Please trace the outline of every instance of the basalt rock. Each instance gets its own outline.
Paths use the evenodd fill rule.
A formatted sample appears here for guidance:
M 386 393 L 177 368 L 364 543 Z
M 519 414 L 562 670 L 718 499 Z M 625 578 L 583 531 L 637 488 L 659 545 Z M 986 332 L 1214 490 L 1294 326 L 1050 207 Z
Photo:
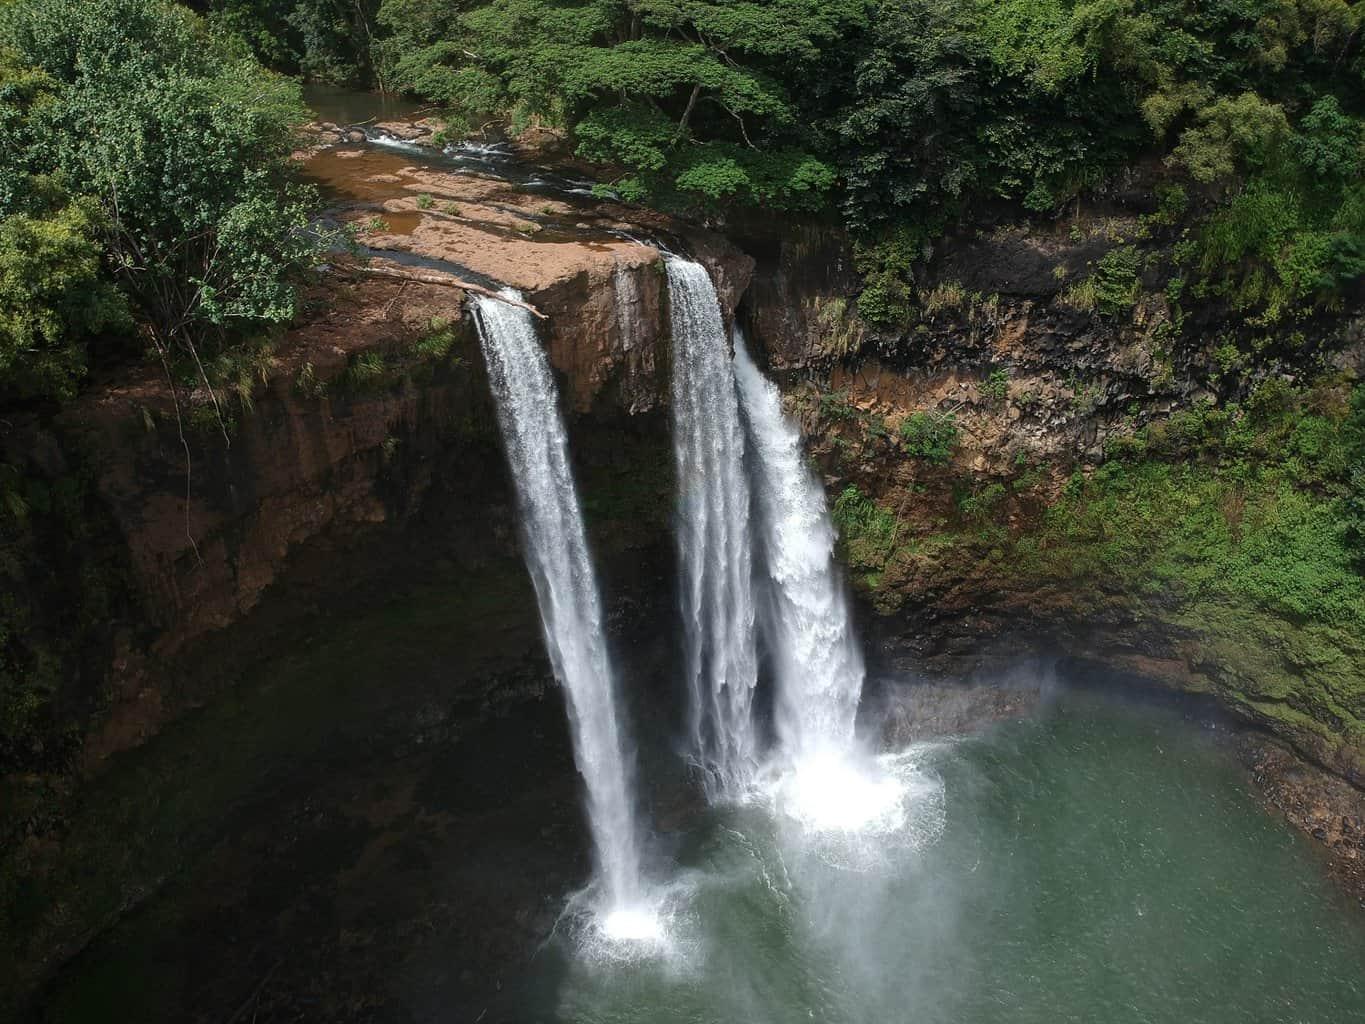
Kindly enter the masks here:
M 920 268 L 913 321 L 903 329 L 873 329 L 857 320 L 851 245 L 838 230 L 814 228 L 786 236 L 752 228 L 737 235 L 758 260 L 740 315 L 784 389 L 789 411 L 800 420 L 832 501 L 851 484 L 889 518 L 891 534 L 853 570 L 882 659 L 897 670 L 961 676 L 1004 654 L 1062 654 L 1088 658 L 1172 689 L 1217 694 L 1232 710 L 1287 740 L 1300 754 L 1359 786 L 1365 786 L 1364 709 L 1340 693 L 1365 676 L 1365 646 L 1339 632 L 1319 664 L 1282 641 L 1301 625 L 1270 614 L 1254 635 L 1229 607 L 1216 622 L 1186 607 L 1176 587 L 1160 593 L 1093 575 L 1083 583 L 1028 574 L 1012 562 L 1004 543 L 1036 532 L 1070 480 L 1090 474 L 1107 459 L 1112 446 L 1187 409 L 1236 401 L 1260 380 L 1303 382 L 1326 367 L 1359 377 L 1365 361 L 1359 308 L 1258 339 L 1258 362 L 1238 376 L 1224 373 L 1214 348 L 1228 331 L 1209 308 L 1189 301 L 1179 313 L 1158 286 L 1136 275 L 1131 308 L 1105 312 L 1076 288 L 1106 255 L 1140 235 L 1141 196 L 1134 202 L 1112 203 L 1062 225 L 1007 224 L 945 240 Z M 952 425 L 952 451 L 933 459 L 907 457 L 898 430 L 915 414 Z M 988 525 L 1003 541 L 975 541 Z
M 55 478 L 68 471 L 61 452 L 81 452 L 94 502 L 107 513 L 129 597 L 119 622 L 108 631 L 108 670 L 80 683 L 89 694 L 103 688 L 113 698 L 84 726 L 83 761 L 92 770 L 109 754 L 142 742 L 178 713 L 213 697 L 198 683 L 168 688 L 166 666 L 193 661 L 197 651 L 251 616 L 271 590 L 295 585 L 308 591 L 300 613 L 327 605 L 320 593 L 384 568 L 365 552 L 407 534 L 439 501 L 463 523 L 445 547 L 456 565 L 478 568 L 491 552 L 513 553 L 515 531 L 482 359 L 467 302 L 467 289 L 517 288 L 542 317 L 542 333 L 567 407 L 594 436 L 575 457 L 613 495 L 597 502 L 608 509 L 660 505 L 659 495 L 619 498 L 622 489 L 656 490 L 670 485 L 656 465 L 667 443 L 659 413 L 669 394 L 667 290 L 660 249 L 637 239 L 664 239 L 709 264 L 729 317 L 748 283 L 753 261 L 720 237 L 656 214 L 570 196 L 540 195 L 501 178 L 415 166 L 402 153 L 342 146 L 318 151 L 309 165 L 335 202 L 334 217 L 362 224 L 369 261 L 342 260 L 307 296 L 307 313 L 257 365 L 247 400 L 182 391 L 180 413 L 168 386 L 152 368 L 101 382 L 46 427 L 32 427 L 27 459 L 34 473 Z M 619 524 L 614 543 L 643 544 L 639 522 Z

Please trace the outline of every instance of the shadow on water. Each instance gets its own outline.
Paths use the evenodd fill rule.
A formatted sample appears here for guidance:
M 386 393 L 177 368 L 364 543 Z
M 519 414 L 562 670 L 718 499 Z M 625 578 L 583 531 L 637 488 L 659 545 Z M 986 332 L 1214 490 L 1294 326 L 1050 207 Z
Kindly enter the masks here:
M 309 82 L 303 87 L 304 102 L 318 120 L 344 126 L 356 125 L 379 121 L 399 120 L 422 116 L 430 109 L 430 105 L 406 99 L 399 94 L 370 92 Z

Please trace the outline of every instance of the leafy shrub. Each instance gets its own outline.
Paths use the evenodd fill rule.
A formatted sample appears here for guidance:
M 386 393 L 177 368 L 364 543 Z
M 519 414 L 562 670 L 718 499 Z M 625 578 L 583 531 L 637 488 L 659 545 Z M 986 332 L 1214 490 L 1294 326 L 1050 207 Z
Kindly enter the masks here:
M 832 518 L 839 531 L 844 546 L 846 560 L 855 568 L 876 569 L 884 565 L 894 543 L 896 532 L 896 518 L 862 493 L 856 485 L 850 484 L 837 496 L 832 509 Z
M 420 359 L 431 361 L 440 361 L 448 357 L 458 337 L 455 321 L 440 317 L 433 317 L 428 322 L 426 331 L 417 339 L 413 346 L 414 352 Z
M 992 517 L 996 511 L 1004 502 L 1008 495 L 1007 489 L 1003 483 L 994 482 L 982 487 L 975 488 L 959 495 L 957 501 L 959 512 L 968 520 L 984 521 Z
M 1009 373 L 1002 368 L 995 368 L 988 376 L 981 386 L 981 393 L 989 401 L 996 404 L 1004 403 L 1009 394 Z
M 849 400 L 848 392 L 842 390 L 821 395 L 819 402 L 819 411 L 821 418 L 833 422 L 846 422 L 857 418 L 858 412 Z
M 356 392 L 371 392 L 381 390 L 388 387 L 392 381 L 389 367 L 382 354 L 375 350 L 368 350 L 351 357 L 345 370 L 341 376 L 340 382 L 345 389 Z
M 71 203 L 45 218 L 19 214 L 0 219 L 0 395 L 21 398 L 49 396 L 69 399 L 86 368 L 86 340 L 99 332 L 128 326 L 126 303 L 101 272 L 97 216 L 89 203 Z
M 1110 317 L 1115 317 L 1128 313 L 1136 302 L 1139 290 L 1138 276 L 1141 266 L 1141 254 L 1135 247 L 1121 246 L 1110 251 L 1101 258 L 1092 274 L 1063 293 L 1060 301 L 1077 309 Z
M 941 414 L 936 412 L 916 412 L 903 421 L 900 427 L 900 433 L 903 451 L 908 455 L 940 465 L 948 462 L 960 439 L 960 433 L 954 413 Z

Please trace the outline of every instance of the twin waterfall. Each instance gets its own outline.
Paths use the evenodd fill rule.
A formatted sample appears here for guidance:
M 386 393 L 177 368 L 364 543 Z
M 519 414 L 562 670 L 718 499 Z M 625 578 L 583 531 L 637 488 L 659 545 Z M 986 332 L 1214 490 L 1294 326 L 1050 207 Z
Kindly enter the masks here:
M 607 651 L 599 596 L 568 456 L 567 441 L 554 380 L 528 309 L 489 297 L 475 297 L 476 321 L 516 490 L 525 542 L 525 557 L 537 597 L 547 647 L 554 672 L 565 692 L 576 762 L 586 786 L 588 817 L 606 904 L 611 911 L 622 912 L 639 900 L 641 879 L 631 780 L 613 671 Z M 506 298 L 520 299 L 516 292 L 507 291 Z
M 735 331 L 735 374 L 754 451 L 752 459 L 760 516 L 763 557 L 767 575 L 765 624 L 775 666 L 777 730 L 783 752 L 797 762 L 846 752 L 853 743 L 855 718 L 864 678 L 862 655 L 852 632 L 843 584 L 834 556 L 835 534 L 822 488 L 806 464 L 799 431 L 783 414 L 778 388 L 765 378 L 749 357 L 741 334 Z
M 852 633 L 834 550 L 835 536 L 822 489 L 805 464 L 799 432 L 783 414 L 778 390 L 754 365 L 737 330 L 732 359 L 717 293 L 704 267 L 694 262 L 669 257 L 667 267 L 672 324 L 674 450 L 680 491 L 677 530 L 690 704 L 692 757 L 702 768 L 709 797 L 737 796 L 748 788 L 759 765 L 752 702 L 757 677 L 755 590 L 764 610 L 757 618 L 775 665 L 778 749 L 787 760 L 800 762 L 816 756 L 838 755 L 849 749 L 865 670 Z M 758 534 L 763 570 L 755 577 L 751 537 Z
M 864 675 L 833 553 L 835 536 L 820 486 L 805 464 L 798 431 L 782 414 L 779 393 L 751 361 L 737 332 L 732 355 L 715 287 L 702 265 L 675 257 L 666 258 L 673 340 L 672 406 L 679 501 L 677 526 L 685 672 L 689 697 L 688 746 L 710 800 L 737 799 L 750 792 L 765 762 L 830 776 L 853 746 L 854 721 Z M 535 586 L 550 660 L 566 695 L 577 764 L 583 778 L 607 923 L 638 913 L 643 887 L 627 745 L 603 629 L 601 608 L 570 465 L 554 380 L 527 309 L 493 297 L 477 297 L 476 319 L 515 484 L 525 539 L 525 558 Z M 776 757 L 764 757 L 753 706 L 759 671 L 758 640 L 771 655 L 775 685 Z
M 705 269 L 697 263 L 670 258 L 667 263 L 673 346 L 672 393 L 675 459 L 679 489 L 678 539 L 686 672 L 689 686 L 691 754 L 702 771 L 708 798 L 741 792 L 750 781 L 757 762 L 751 702 L 757 678 L 750 529 L 750 491 L 744 464 L 744 433 L 740 419 L 731 360 L 717 293 Z

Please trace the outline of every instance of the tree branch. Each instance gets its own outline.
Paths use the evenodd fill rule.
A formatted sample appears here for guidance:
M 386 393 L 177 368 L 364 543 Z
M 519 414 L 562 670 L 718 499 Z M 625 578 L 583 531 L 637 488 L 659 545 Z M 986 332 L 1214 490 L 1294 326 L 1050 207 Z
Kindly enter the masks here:
M 686 132 L 692 113 L 702 88 L 701 83 L 696 83 L 693 88 L 671 143 L 675 146 L 683 137 Z

